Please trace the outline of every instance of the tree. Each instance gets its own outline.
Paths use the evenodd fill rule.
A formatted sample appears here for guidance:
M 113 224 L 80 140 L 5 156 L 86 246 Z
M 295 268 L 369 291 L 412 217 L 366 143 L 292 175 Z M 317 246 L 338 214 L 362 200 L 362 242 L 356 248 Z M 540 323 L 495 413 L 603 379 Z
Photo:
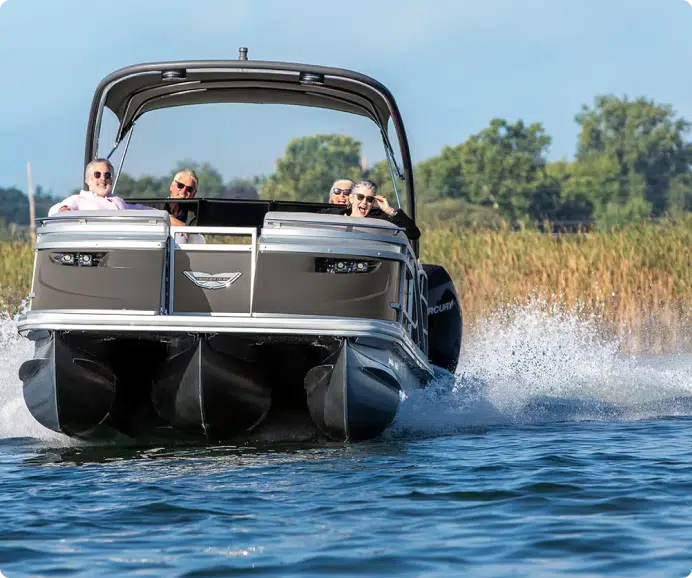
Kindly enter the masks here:
M 226 185 L 225 185 L 222 197 L 230 199 L 240 199 L 255 200 L 259 199 L 259 195 L 257 187 L 258 179 L 234 179 Z
M 576 225 L 589 222 L 592 216 L 594 205 L 588 194 L 577 183 L 574 176 L 575 170 L 575 164 L 564 161 L 559 161 L 546 164 L 529 200 L 529 213 L 536 221 L 548 220 L 560 224 L 567 224 Z
M 581 128 L 577 151 L 577 178 L 593 191 L 597 215 L 604 216 L 619 213 L 625 219 L 652 214 L 658 216 L 675 207 L 676 203 L 686 204 L 685 195 L 670 195 L 672 185 L 680 186 L 689 169 L 692 158 L 692 147 L 683 139 L 690 126 L 689 122 L 676 116 L 670 105 L 657 104 L 642 97 L 632 101 L 607 95 L 596 97 L 593 109 L 584 106 L 575 119 Z
M 415 168 L 416 191 L 419 199 L 427 201 L 443 198 L 467 198 L 462 165 L 462 144 L 453 147 L 445 146 L 439 155 L 427 159 L 418 163 Z
M 531 198 L 543 177 L 543 171 L 546 163 L 545 155 L 551 140 L 539 122 L 527 126 L 520 120 L 511 125 L 504 119 L 495 118 L 491 121 L 490 126 L 479 133 L 470 137 L 459 149 L 461 160 L 461 172 L 464 184 L 462 197 L 473 203 L 493 206 L 504 216 L 512 220 L 527 215 L 531 206 Z
M 357 180 L 361 174 L 361 143 L 348 136 L 337 134 L 329 134 L 297 138 L 290 141 L 287 146 L 283 157 L 278 159 L 275 172 L 261 184 L 260 196 L 265 199 L 297 200 L 319 202 L 327 202 L 329 191 L 332 184 L 337 178 L 350 178 Z
M 139 198 L 166 198 L 169 194 L 170 179 L 166 177 L 157 177 L 149 175 L 145 175 L 136 180 L 127 173 L 120 173 L 114 193 L 126 199 Z
M 0 188 L 0 218 L 4 218 L 7 222 L 25 225 L 29 225 L 29 203 L 27 195 L 18 189 L 13 188 Z M 50 207 L 58 201 L 51 193 L 47 193 L 39 186 L 37 186 L 34 197 L 36 217 L 46 216 Z

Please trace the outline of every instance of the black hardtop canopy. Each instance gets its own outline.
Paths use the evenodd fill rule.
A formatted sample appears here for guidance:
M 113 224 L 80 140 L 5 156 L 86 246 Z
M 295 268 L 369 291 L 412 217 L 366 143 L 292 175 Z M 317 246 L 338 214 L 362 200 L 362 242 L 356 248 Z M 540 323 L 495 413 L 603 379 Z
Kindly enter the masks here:
M 139 117 L 149 111 L 170 107 L 209 103 L 233 102 L 287 104 L 326 108 L 369 117 L 378 125 L 388 154 L 395 159 L 387 130 L 389 120 L 392 120 L 401 150 L 401 171 L 405 184 L 408 214 L 415 220 L 415 200 L 410 152 L 403 122 L 394 97 L 384 85 L 369 76 L 345 69 L 295 63 L 246 60 L 246 49 L 240 48 L 241 59 L 235 60 L 206 60 L 145 63 L 122 68 L 105 77 L 98 85 L 93 96 L 87 128 L 85 155 L 85 165 L 96 157 L 98 152 L 100 127 L 104 108 L 111 110 L 120 122 L 114 147 L 118 146 Z

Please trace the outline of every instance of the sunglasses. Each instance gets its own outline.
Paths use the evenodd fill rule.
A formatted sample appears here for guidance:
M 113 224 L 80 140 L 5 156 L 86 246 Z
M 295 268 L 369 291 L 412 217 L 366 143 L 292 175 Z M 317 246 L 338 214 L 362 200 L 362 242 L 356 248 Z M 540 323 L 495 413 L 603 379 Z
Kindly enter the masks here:
M 341 195 L 346 196 L 350 195 L 351 191 L 351 189 L 345 189 L 333 188 L 331 192 L 335 195 Z
M 358 201 L 366 200 L 367 203 L 372 204 L 374 201 L 375 197 L 371 195 L 366 195 L 359 193 L 355 195 Z
M 183 190 L 184 188 L 186 192 L 191 194 L 195 192 L 195 190 L 196 190 L 194 186 L 186 186 L 185 184 L 178 181 L 175 181 L 176 186 L 178 190 Z
M 110 180 L 112 176 L 111 172 L 106 172 L 102 173 L 101 171 L 94 171 L 93 175 L 95 179 L 100 179 L 103 173 L 103 175 L 104 179 L 109 180 Z

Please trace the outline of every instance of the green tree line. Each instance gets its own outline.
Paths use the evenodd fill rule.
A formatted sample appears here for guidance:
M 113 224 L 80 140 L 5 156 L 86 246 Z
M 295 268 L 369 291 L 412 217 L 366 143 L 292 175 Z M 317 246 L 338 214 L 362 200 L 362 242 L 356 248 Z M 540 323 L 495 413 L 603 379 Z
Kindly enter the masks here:
M 692 124 L 677 115 L 671 106 L 643 98 L 633 100 L 606 95 L 595 98 L 592 106 L 584 106 L 574 118 L 579 127 L 574 160 L 548 162 L 547 156 L 552 139 L 541 123 L 510 122 L 500 118 L 491 119 L 488 127 L 459 144 L 444 147 L 439 154 L 417 163 L 414 170 L 418 209 L 422 220 L 455 220 L 482 224 L 500 220 L 526 223 L 546 220 L 562 222 L 591 222 L 603 227 L 620 224 L 636 219 L 674 215 L 692 211 L 692 144 L 686 139 Z M 329 188 L 336 177 L 370 178 L 381 184 L 383 195 L 394 196 L 389 169 L 384 160 L 370 167 L 363 167 L 361 143 L 346 135 L 329 134 L 295 138 L 289 142 L 273 173 L 248 180 L 235 179 L 225 183 L 219 171 L 207 163 L 181 162 L 166 176 L 144 176 L 136 179 L 124 173 L 119 176 L 116 193 L 126 198 L 166 197 L 172 177 L 182 166 L 193 166 L 198 171 L 200 196 L 223 198 L 251 198 L 326 201 Z M 17 189 L 0 189 L 3 200 L 0 216 L 11 222 L 28 223 L 27 199 Z M 50 204 L 44 194 L 39 208 L 37 195 L 37 215 L 44 214 Z

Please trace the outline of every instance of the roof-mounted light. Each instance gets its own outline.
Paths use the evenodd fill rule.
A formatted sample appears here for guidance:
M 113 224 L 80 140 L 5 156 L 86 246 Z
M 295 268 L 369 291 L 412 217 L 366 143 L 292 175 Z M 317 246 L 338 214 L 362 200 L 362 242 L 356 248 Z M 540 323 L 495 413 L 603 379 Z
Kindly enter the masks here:
M 308 85 L 324 85 L 324 75 L 322 74 L 311 72 L 301 72 L 299 76 L 299 80 L 301 84 Z
M 175 70 L 171 70 L 163 71 L 161 75 L 162 80 L 167 81 L 175 82 L 176 81 L 181 81 L 186 79 L 187 74 L 185 69 L 179 69 Z

